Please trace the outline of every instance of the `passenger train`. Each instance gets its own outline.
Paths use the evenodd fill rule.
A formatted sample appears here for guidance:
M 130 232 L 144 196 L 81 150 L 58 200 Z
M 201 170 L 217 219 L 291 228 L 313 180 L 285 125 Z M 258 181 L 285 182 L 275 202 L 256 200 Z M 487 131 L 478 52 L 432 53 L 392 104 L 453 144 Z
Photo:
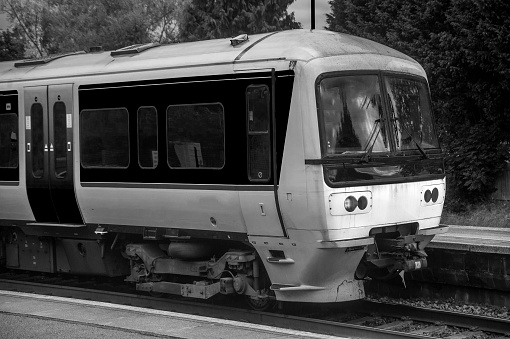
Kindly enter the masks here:
M 206 299 L 218 294 L 245 296 L 253 307 L 264 308 L 275 301 L 325 303 L 364 298 L 364 278 L 381 279 L 427 266 L 425 248 L 434 236 L 448 229 L 439 225 L 446 189 L 443 157 L 434 123 L 426 74 L 414 59 L 380 44 L 354 36 L 319 30 L 290 30 L 250 36 L 167 45 L 147 44 L 130 46 L 114 51 L 91 51 L 0 64 L 0 259 L 5 268 L 54 273 L 122 277 L 141 291 Z

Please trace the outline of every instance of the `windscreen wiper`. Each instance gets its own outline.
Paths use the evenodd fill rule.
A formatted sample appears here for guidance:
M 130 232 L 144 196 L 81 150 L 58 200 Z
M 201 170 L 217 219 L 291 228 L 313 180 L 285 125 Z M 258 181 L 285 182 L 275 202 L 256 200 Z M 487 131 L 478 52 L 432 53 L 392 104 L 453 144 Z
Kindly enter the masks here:
M 375 122 L 369 137 L 364 147 L 364 151 L 363 155 L 359 161 L 359 163 L 366 162 L 368 162 L 378 136 L 381 130 L 380 125 L 380 119 L 376 119 Z M 364 159 L 367 158 L 367 160 Z
M 404 123 L 400 122 L 398 117 L 393 120 L 398 121 L 399 121 L 399 126 L 404 130 L 404 132 L 408 134 L 411 139 L 415 144 L 422 156 L 422 159 L 429 159 L 429 158 L 414 136 L 409 130 Z

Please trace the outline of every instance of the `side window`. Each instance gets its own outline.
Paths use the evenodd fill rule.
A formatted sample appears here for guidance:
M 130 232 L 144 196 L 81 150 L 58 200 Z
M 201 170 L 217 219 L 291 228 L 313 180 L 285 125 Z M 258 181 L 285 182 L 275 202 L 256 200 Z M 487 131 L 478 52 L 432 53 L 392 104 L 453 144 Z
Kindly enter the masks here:
M 16 113 L 0 114 L 0 168 L 18 168 L 18 118 Z
M 84 110 L 80 112 L 80 141 L 81 163 L 84 168 L 127 168 L 129 165 L 129 134 L 128 111 L 124 108 L 115 108 L 111 109 L 106 109 Z
M 32 159 L 32 173 L 35 178 L 42 178 L 44 174 L 44 137 L 43 133 L 44 129 L 44 119 L 43 115 L 44 113 L 42 105 L 39 103 L 34 103 L 31 107 L 30 115 L 31 125 Z
M 156 168 L 158 164 L 158 132 L 157 111 L 155 107 L 139 107 L 137 114 L 138 148 L 138 160 L 140 168 Z
M 271 174 L 271 158 L 270 135 L 269 131 L 270 123 L 270 94 L 268 86 L 264 85 L 254 85 L 248 87 L 246 91 L 247 119 L 247 134 L 248 156 L 248 177 L 250 181 L 259 182 L 266 182 L 270 180 Z
M 225 161 L 225 140 L 224 107 L 219 103 L 208 103 L 206 104 L 182 105 L 169 106 L 166 111 L 167 129 L 168 157 L 168 165 L 172 168 L 195 168 L 218 169 L 223 168 Z
M 53 107 L 54 119 L 54 134 L 55 168 L 55 174 L 57 178 L 65 178 L 67 175 L 67 132 L 66 107 L 63 102 L 56 102 Z

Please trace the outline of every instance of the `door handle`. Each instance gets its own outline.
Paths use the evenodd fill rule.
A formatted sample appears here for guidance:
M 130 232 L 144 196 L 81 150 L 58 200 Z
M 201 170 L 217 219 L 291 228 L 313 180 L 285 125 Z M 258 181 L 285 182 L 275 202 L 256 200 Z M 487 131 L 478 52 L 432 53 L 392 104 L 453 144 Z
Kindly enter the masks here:
M 27 143 L 27 153 L 30 153 L 31 151 L 30 143 Z
M 45 152 L 48 152 L 48 146 L 49 145 L 45 144 L 44 149 Z
M 67 151 L 70 152 L 71 152 L 71 142 L 67 142 Z
M 50 152 L 53 152 L 54 150 L 54 148 L 52 144 L 50 144 Z

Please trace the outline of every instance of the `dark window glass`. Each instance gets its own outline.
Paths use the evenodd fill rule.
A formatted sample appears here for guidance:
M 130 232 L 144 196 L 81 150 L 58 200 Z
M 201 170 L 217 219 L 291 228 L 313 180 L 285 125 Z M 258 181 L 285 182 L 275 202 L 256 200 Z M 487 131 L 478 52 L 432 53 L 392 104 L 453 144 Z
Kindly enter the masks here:
M 360 75 L 356 76 L 348 76 L 330 77 L 323 79 L 320 83 L 320 105 L 322 112 L 322 130 L 324 135 L 321 136 L 325 155 L 333 155 L 355 153 L 363 153 L 370 150 L 374 152 L 389 152 L 389 147 L 385 129 L 383 109 L 379 80 L 376 75 Z
M 80 140 L 81 162 L 82 166 L 86 168 L 94 167 L 99 168 L 127 168 L 129 165 L 129 138 L 128 111 L 124 108 L 115 108 L 111 109 L 83 110 L 80 114 Z
M 57 178 L 65 178 L 67 174 L 67 131 L 66 108 L 64 102 L 56 102 L 53 107 L 54 129 L 54 148 L 55 174 Z
M 35 178 L 41 178 L 44 173 L 44 147 L 45 149 L 43 130 L 44 130 L 43 109 L 42 105 L 39 103 L 34 103 L 31 107 L 31 139 L 32 145 L 31 149 L 32 159 L 32 173 Z
M 18 121 L 17 114 L 13 113 L 7 114 L 0 114 L 0 168 L 18 168 Z
M 138 124 L 138 159 L 140 167 L 145 168 L 155 168 L 158 164 L 158 133 L 157 112 L 154 107 L 140 107 L 137 116 Z
M 270 178 L 271 159 L 270 138 L 269 130 L 270 106 L 270 101 L 269 88 L 263 84 L 259 86 L 249 86 L 246 92 L 247 110 L 247 127 L 248 149 L 248 175 L 250 180 L 255 181 L 262 181 L 267 182 Z
M 225 162 L 224 121 L 224 111 L 223 106 L 219 103 L 214 103 L 210 104 L 183 105 L 169 106 L 167 109 L 167 128 L 168 150 L 168 163 L 171 168 L 196 168 L 219 169 L 223 167 Z
M 431 107 L 428 89 L 426 83 L 407 78 L 385 77 L 385 83 L 389 105 L 391 119 L 396 139 L 396 145 L 398 150 L 417 149 L 417 143 L 422 149 L 435 148 L 439 148 L 439 144 L 436 136 L 432 119 Z

